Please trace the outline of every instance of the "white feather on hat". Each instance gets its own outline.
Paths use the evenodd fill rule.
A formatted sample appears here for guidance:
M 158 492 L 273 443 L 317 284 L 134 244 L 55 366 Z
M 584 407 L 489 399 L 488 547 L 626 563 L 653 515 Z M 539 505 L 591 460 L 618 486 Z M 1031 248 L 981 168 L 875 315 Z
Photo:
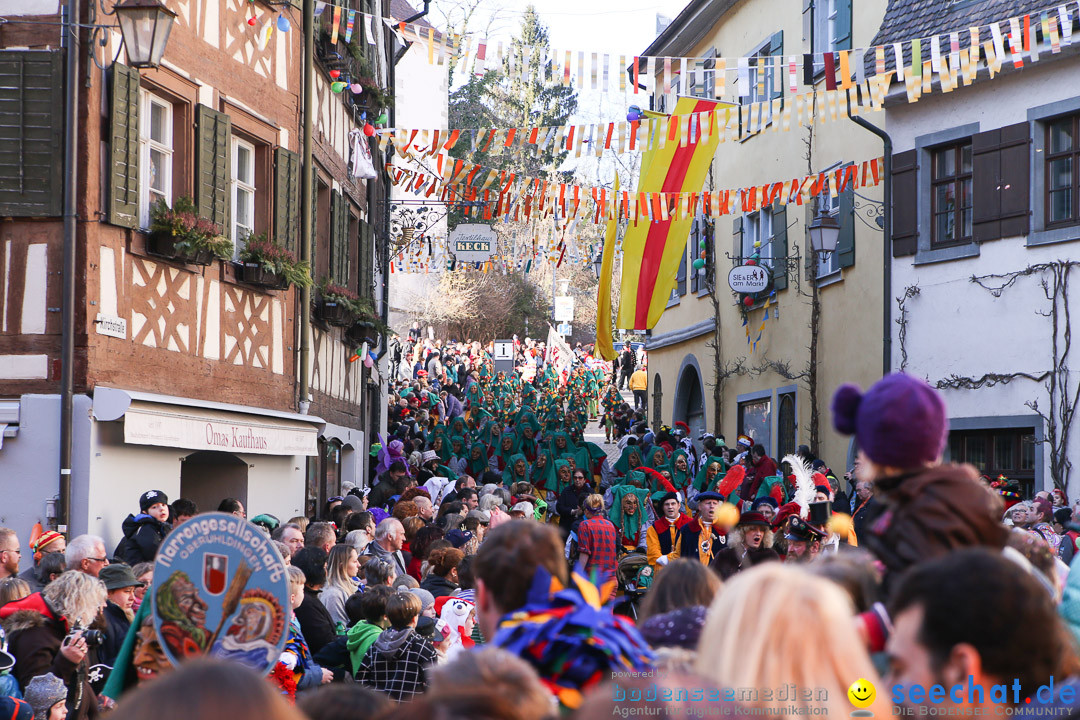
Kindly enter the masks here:
M 815 495 L 815 486 L 812 476 L 812 468 L 804 459 L 797 455 L 792 454 L 786 456 L 781 460 L 791 466 L 796 483 L 793 499 L 798 505 L 800 509 L 800 517 L 805 520 L 809 518 L 809 505 L 813 502 Z

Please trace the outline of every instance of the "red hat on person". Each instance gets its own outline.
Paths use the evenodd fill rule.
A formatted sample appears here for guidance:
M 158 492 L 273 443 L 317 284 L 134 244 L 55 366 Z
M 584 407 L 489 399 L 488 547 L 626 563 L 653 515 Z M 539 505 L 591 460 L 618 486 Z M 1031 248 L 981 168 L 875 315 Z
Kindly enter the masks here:
M 63 539 L 63 535 L 57 531 L 49 530 L 40 535 L 30 546 L 32 551 L 36 553 L 43 550 L 44 548 L 58 539 Z

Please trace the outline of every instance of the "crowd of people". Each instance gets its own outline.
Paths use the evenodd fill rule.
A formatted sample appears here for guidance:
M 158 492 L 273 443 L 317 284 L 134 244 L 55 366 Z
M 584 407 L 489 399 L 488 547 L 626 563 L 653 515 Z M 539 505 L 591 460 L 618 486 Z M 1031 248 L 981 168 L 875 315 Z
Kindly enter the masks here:
M 149 489 L 123 524 L 123 540 L 110 552 L 100 537 L 41 531 L 25 546 L 13 531 L 0 527 L 0 717 L 62 719 L 114 714 L 117 718 L 344 719 L 595 717 L 614 714 L 702 715 L 702 704 L 730 703 L 728 715 L 848 715 L 855 707 L 890 716 L 897 706 L 940 705 L 955 713 L 1080 717 L 1080 576 L 1068 572 L 1080 534 L 1064 491 L 1031 496 L 1006 478 L 980 478 L 972 467 L 942 463 L 949 423 L 941 396 L 919 379 L 892 373 L 867 390 L 843 385 L 832 400 L 832 423 L 858 443 L 857 464 L 839 476 L 807 447 L 780 459 L 743 434 L 730 447 L 721 433 L 691 437 L 685 424 L 650 428 L 642 411 L 625 404 L 607 368 L 579 361 L 562 371 L 533 355 L 531 372 L 495 372 L 489 352 L 478 343 L 438 343 L 415 338 L 402 349 L 402 373 L 391 389 L 387 435 L 371 448 L 369 483 L 329 499 L 319 518 L 255 516 L 285 561 L 292 614 L 283 651 L 266 679 L 234 663 L 204 659 L 172 668 L 154 630 L 149 601 L 155 552 L 175 526 L 200 513 L 192 502 Z M 606 429 L 610 448 L 586 438 L 590 422 Z M 246 517 L 242 502 L 226 497 L 216 510 Z

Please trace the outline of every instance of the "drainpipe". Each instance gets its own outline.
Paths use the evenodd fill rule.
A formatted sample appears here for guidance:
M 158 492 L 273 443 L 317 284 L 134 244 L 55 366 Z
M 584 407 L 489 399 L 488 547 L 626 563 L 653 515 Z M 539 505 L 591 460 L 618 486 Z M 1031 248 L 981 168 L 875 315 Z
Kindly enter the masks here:
M 79 0 L 67 0 L 62 31 L 62 42 L 65 48 L 65 130 L 64 153 L 62 297 L 62 328 L 60 410 L 59 505 L 57 512 L 57 530 L 67 533 L 71 515 L 71 495 L 74 335 L 77 210 L 77 163 L 76 150 L 79 139 L 78 114 L 78 98 Z
M 891 326 L 892 238 L 892 162 L 893 146 L 891 138 L 887 132 L 858 116 L 849 116 L 850 120 L 882 139 L 884 156 L 883 209 L 883 232 L 884 236 L 883 251 L 883 359 L 882 367 L 884 376 L 892 371 L 891 353 L 892 349 Z
M 312 239 L 312 191 L 314 179 L 314 170 L 312 164 L 313 100 L 314 10 L 314 0 L 304 0 L 303 9 L 304 53 L 302 115 L 303 113 L 302 150 L 300 260 L 311 264 Z M 310 356 L 310 332 L 311 288 L 307 286 L 300 289 L 300 304 L 299 401 L 299 412 L 306 415 L 310 406 L 309 376 Z

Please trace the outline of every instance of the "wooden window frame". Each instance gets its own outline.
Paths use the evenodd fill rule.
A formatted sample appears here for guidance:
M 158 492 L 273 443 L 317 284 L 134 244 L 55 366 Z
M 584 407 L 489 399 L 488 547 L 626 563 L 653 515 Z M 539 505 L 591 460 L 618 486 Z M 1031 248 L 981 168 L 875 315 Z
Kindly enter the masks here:
M 972 213 L 972 229 L 974 225 L 974 211 L 973 207 L 974 191 L 973 174 L 974 156 L 971 150 L 971 140 L 969 139 L 931 149 L 930 154 L 930 242 L 932 248 L 952 247 L 972 243 L 972 234 L 963 235 L 963 215 L 966 210 Z M 949 211 L 938 211 L 937 188 L 952 185 L 956 203 L 952 211 L 955 217 L 953 237 L 945 240 L 938 238 L 936 217 Z M 955 174 L 947 176 L 937 177 L 939 153 L 954 153 L 954 162 Z M 972 158 L 971 167 L 965 172 L 962 165 L 963 149 L 967 147 Z M 968 183 L 971 205 L 965 206 L 963 202 L 963 183 Z
M 173 202 L 177 198 L 186 196 L 193 197 L 194 151 L 194 109 L 198 101 L 198 86 L 182 76 L 164 67 L 140 71 L 139 132 L 139 205 L 138 228 L 143 232 L 147 231 L 149 226 L 148 214 L 143 213 L 145 178 L 143 159 L 143 93 L 149 93 L 172 104 L 173 151 L 171 181 Z M 146 249 L 141 241 L 132 244 L 131 250 L 141 253 Z
M 1080 134 L 1080 113 L 1050 119 L 1045 122 L 1045 142 L 1044 146 L 1046 153 L 1044 163 L 1044 214 L 1046 228 L 1070 227 L 1080 224 Z M 1053 161 L 1067 158 L 1071 159 L 1071 216 L 1063 220 L 1053 220 L 1051 214 L 1051 165 Z M 1069 150 L 1053 153 L 1051 142 L 1052 125 L 1065 120 L 1071 121 L 1072 127 L 1072 146 Z
M 998 474 L 1005 474 L 1009 479 L 1018 481 L 1024 489 L 1029 497 L 1033 494 L 1035 480 L 1037 476 L 1037 469 L 1034 465 L 1029 469 L 1022 469 L 1025 437 L 1031 436 L 1033 444 L 1037 443 L 1034 428 L 1029 426 L 986 429 L 956 430 L 949 433 L 948 445 L 950 453 L 950 460 L 955 463 L 971 463 L 966 453 L 966 440 L 975 437 L 984 437 L 986 442 L 986 466 L 975 468 L 995 480 Z M 1010 436 L 1016 468 L 1001 468 L 996 466 L 997 450 L 996 446 L 998 438 L 1004 436 Z M 958 458 L 953 452 L 954 441 L 960 441 L 964 452 Z M 1037 460 L 1036 455 L 1032 462 Z

